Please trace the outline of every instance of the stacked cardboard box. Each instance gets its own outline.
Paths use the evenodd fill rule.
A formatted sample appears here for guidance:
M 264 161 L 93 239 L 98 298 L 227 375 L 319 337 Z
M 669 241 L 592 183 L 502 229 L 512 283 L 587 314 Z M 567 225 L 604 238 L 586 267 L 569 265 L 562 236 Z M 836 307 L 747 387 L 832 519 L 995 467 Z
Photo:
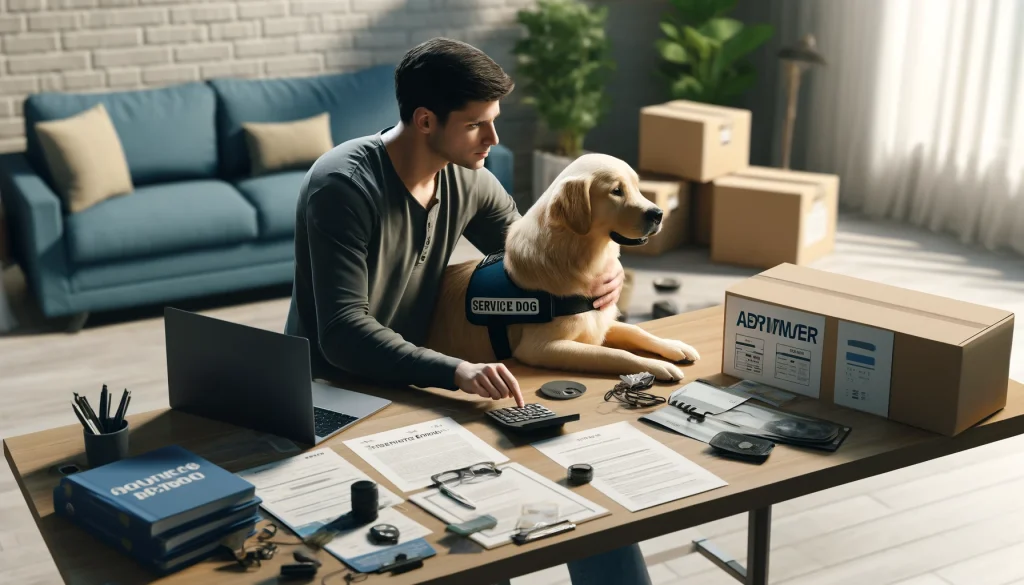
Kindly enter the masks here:
M 639 172 L 653 172 L 690 182 L 687 232 L 681 241 L 710 247 L 712 261 L 767 269 L 780 263 L 807 264 L 831 252 L 833 248 L 838 202 L 839 179 L 835 175 L 756 167 L 749 164 L 751 112 L 747 110 L 679 100 L 643 107 L 640 114 Z

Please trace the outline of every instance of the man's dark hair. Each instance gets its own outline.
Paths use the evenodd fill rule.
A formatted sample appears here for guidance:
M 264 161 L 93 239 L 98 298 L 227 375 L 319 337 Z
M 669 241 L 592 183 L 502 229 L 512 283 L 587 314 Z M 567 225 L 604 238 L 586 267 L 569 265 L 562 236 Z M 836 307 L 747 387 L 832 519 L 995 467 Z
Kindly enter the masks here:
M 395 86 L 401 121 L 409 123 L 416 108 L 424 107 L 432 111 L 442 124 L 446 123 L 450 112 L 464 108 L 470 101 L 494 101 L 503 98 L 513 90 L 514 83 L 498 64 L 480 50 L 464 42 L 445 38 L 434 38 L 418 45 L 407 52 L 395 70 Z

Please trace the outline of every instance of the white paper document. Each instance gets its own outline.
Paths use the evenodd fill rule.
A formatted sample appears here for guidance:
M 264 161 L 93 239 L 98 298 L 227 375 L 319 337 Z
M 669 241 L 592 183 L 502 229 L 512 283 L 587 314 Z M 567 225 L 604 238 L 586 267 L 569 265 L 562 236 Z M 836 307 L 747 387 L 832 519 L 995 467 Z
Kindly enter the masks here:
M 702 414 L 719 414 L 729 410 L 745 402 L 748 398 L 729 391 L 717 388 L 699 381 L 689 383 L 671 393 L 668 403 L 674 405 L 687 405 L 695 407 Z
M 632 512 L 727 485 L 725 481 L 635 428 L 626 421 L 614 424 L 574 433 L 534 443 L 534 447 L 563 467 L 579 463 L 591 464 L 594 469 L 593 486 Z
M 385 550 L 396 545 L 391 544 L 379 545 L 372 542 L 368 535 L 368 526 L 363 526 L 340 532 L 323 548 L 340 558 L 351 559 Z M 402 514 L 393 508 L 387 508 L 380 511 L 377 519 L 372 524 L 391 524 L 400 530 L 398 546 L 430 534 L 431 530 Z
M 501 475 L 477 481 L 452 486 L 453 491 L 467 498 L 477 506 L 475 510 L 464 507 L 434 488 L 411 496 L 409 500 L 446 523 L 461 523 L 486 514 L 493 516 L 498 522 L 494 528 L 475 533 L 469 537 L 482 546 L 488 549 L 510 543 L 525 504 L 555 504 L 558 509 L 558 520 L 568 520 L 578 523 L 609 514 L 606 509 L 517 463 L 510 463 L 503 466 Z
M 449 470 L 460 468 L 483 462 L 503 463 L 509 459 L 450 418 L 447 417 L 345 441 L 346 445 L 404 492 L 431 486 L 430 476 Z
M 354 482 L 371 478 L 329 448 L 323 448 L 240 472 L 236 474 L 256 487 L 256 495 L 262 499 L 261 507 L 302 537 L 308 536 L 324 525 L 351 511 L 351 486 Z M 382 486 L 378 486 L 378 500 L 380 509 L 403 502 L 401 498 Z

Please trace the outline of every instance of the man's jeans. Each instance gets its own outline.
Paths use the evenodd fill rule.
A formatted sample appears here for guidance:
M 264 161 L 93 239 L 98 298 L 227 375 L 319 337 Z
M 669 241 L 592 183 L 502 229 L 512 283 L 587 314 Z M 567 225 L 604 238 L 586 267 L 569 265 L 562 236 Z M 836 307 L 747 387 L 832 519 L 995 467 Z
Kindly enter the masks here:
M 567 563 L 573 585 L 647 585 L 651 583 L 639 545 L 635 544 L 624 547 L 576 561 Z M 509 585 L 510 581 L 504 581 L 497 585 Z

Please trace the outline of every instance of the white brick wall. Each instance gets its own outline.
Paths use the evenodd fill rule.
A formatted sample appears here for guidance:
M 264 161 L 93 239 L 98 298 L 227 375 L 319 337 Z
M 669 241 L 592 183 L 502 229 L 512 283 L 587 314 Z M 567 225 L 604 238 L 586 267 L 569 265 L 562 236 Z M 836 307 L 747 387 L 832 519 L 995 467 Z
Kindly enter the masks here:
M 476 44 L 514 74 L 510 49 L 518 33 L 514 12 L 533 0 L 5 0 L 0 2 L 0 153 L 24 150 L 22 103 L 28 93 L 40 91 L 94 92 L 139 89 L 224 76 L 256 78 L 317 74 L 353 70 L 376 64 L 397 61 L 411 46 L 433 36 L 448 36 Z M 517 183 L 522 188 L 528 188 L 527 164 L 533 134 L 531 113 L 515 106 L 513 98 L 503 108 L 499 131 L 502 141 L 516 150 L 519 159 Z

